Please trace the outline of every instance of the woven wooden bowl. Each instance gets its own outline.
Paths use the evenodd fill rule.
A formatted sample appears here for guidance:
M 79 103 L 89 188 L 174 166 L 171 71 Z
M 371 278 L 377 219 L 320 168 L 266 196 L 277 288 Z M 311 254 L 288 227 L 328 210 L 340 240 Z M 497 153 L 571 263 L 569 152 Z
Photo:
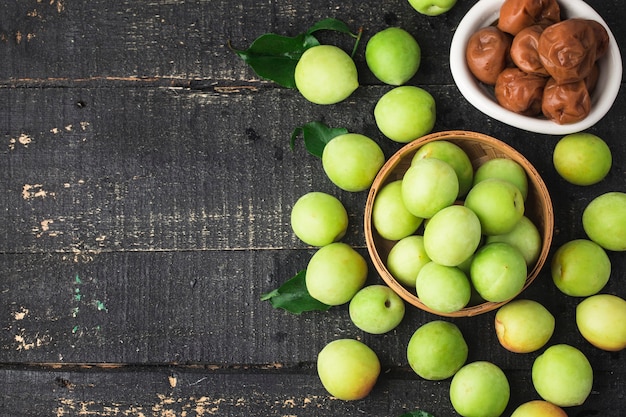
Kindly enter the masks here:
M 486 302 L 468 306 L 456 312 L 444 313 L 433 310 L 422 303 L 415 293 L 415 289 L 405 287 L 395 279 L 386 267 L 387 254 L 396 242 L 384 239 L 379 236 L 372 224 L 372 210 L 374 201 L 379 190 L 387 183 L 402 178 L 408 168 L 415 153 L 422 145 L 432 141 L 445 140 L 460 146 L 468 155 L 475 169 L 490 159 L 504 157 L 518 162 L 526 171 L 529 182 L 528 195 L 525 205 L 525 214 L 538 228 L 542 238 L 542 248 L 536 264 L 530 268 L 525 285 L 520 292 L 527 288 L 534 280 L 542 268 L 547 258 L 553 237 L 554 217 L 552 202 L 545 184 L 537 171 L 526 158 L 512 147 L 497 139 L 483 134 L 466 131 L 446 131 L 427 135 L 416 140 L 403 147 L 386 162 L 375 179 L 369 192 L 366 204 L 364 220 L 366 242 L 369 254 L 376 269 L 386 284 L 407 302 L 421 309 L 437 315 L 452 317 L 468 317 L 491 311 L 498 308 L 507 302 Z

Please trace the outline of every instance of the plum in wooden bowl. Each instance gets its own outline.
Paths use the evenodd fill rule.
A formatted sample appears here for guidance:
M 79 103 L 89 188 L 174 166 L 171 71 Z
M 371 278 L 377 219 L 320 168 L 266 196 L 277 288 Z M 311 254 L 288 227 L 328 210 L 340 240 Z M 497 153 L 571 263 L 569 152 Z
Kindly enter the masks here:
M 411 305 L 440 316 L 455 317 L 472 316 L 494 310 L 517 296 L 533 282 L 546 262 L 553 236 L 554 216 L 551 199 L 545 184 L 538 172 L 524 156 L 509 145 L 488 135 L 466 131 L 446 131 L 426 135 L 404 146 L 387 161 L 376 177 L 369 192 L 365 208 L 364 225 L 367 248 L 374 266 L 385 283 Z M 514 275 L 499 277 L 497 270 L 514 270 Z M 498 196 L 502 196 L 503 204 L 498 203 Z M 420 201 L 425 202 L 426 208 L 420 206 Z M 420 196 L 414 202 L 415 192 Z M 440 204 L 434 210 L 431 204 Z M 447 193 L 454 196 L 441 197 Z

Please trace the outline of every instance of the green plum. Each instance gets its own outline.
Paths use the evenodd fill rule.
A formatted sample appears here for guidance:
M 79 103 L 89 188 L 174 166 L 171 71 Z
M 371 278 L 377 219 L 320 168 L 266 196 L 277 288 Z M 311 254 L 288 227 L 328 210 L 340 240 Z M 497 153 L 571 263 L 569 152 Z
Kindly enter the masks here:
M 532 368 L 532 382 L 537 392 L 543 399 L 561 407 L 577 406 L 583 404 L 591 392 L 593 381 L 593 369 L 588 359 L 578 348 L 565 344 L 557 344 L 549 347 L 535 359 Z
M 390 250 L 388 254 L 386 264 L 387 268 L 394 278 L 400 283 L 405 286 L 414 288 L 417 276 L 422 267 L 431 261 L 426 252 L 424 246 L 424 240 L 423 236 L 417 235 L 412 235 L 399 240 Z
M 311 296 L 319 301 L 328 305 L 340 305 L 349 302 L 358 291 L 362 288 L 366 281 L 368 269 L 367 264 L 363 256 L 347 244 L 340 242 L 335 242 L 320 248 L 310 259 L 306 270 L 305 279 L 306 288 Z
M 532 400 L 522 404 L 516 408 L 510 417 L 568 417 L 563 409 L 547 401 L 541 400 Z
M 541 253 L 542 245 L 542 238 L 538 229 L 532 220 L 525 216 L 522 217 L 509 233 L 498 235 L 491 235 L 486 237 L 485 243 L 498 242 L 503 242 L 508 243 L 520 250 L 529 268 L 533 266 L 537 261 Z
M 381 148 L 375 141 L 364 135 L 355 133 L 348 133 L 334 137 L 325 146 L 322 155 L 322 163 L 324 171 L 330 180 L 340 188 L 346 191 L 355 192 L 366 190 L 370 187 L 385 161 L 385 157 Z
M 457 413 L 464 417 L 500 417 L 508 405 L 510 397 L 510 386 L 507 378 L 503 371 L 496 365 L 487 361 L 477 361 L 464 365 L 454 376 L 451 382 L 449 392 L 451 402 Z
M 405 206 L 409 212 L 418 217 L 426 219 L 431 217 L 440 210 L 454 203 L 458 194 L 459 186 L 458 179 L 454 170 L 448 163 L 434 158 L 426 158 L 417 161 L 407 169 L 402 179 L 402 198 Z
M 471 286 L 469 280 L 463 271 L 456 267 L 447 266 L 441 265 L 431 261 L 420 269 L 416 281 L 416 293 L 421 302 L 428 307 L 437 312 L 446 314 L 455 312 L 465 307 L 469 302 L 471 294 Z
M 341 400 L 349 401 L 363 399 L 371 392 L 380 374 L 381 365 L 376 353 L 364 343 L 354 339 L 337 339 L 327 344 L 319 353 L 317 359 L 317 369 L 318 375 L 325 389 L 333 396 Z
M 352 321 L 355 326 L 364 331 L 371 334 L 381 334 L 389 332 L 398 326 L 404 317 L 405 311 L 404 301 L 389 286 L 376 284 L 367 286 L 358 291 L 349 303 L 349 314 Z
M 528 353 L 536 351 L 543 347 L 550 340 L 555 328 L 555 318 L 543 305 L 536 301 L 525 299 L 520 299 L 511 301 L 499 308 L 495 316 L 495 329 L 497 337 L 501 345 L 508 350 L 517 353 Z
M 472 256 L 481 242 L 481 225 L 479 220 L 472 210 L 462 205 L 453 205 L 444 208 L 437 212 L 428 222 L 424 230 L 424 244 L 426 252 L 431 260 L 446 266 L 458 266 Z
M 606 177 L 612 165 L 612 155 L 609 147 L 604 140 L 594 134 L 581 132 L 564 136 L 558 142 L 553 151 L 553 163 L 556 170 L 560 176 L 570 183 L 577 185 L 586 186 L 598 183 Z
M 421 60 L 421 50 L 419 44 L 412 35 L 402 28 L 396 27 L 390 27 L 374 34 L 367 43 L 365 53 L 366 63 L 374 75 L 381 81 L 387 84 L 398 86 L 403 84 L 409 80 L 415 75 L 419 68 Z
M 461 147 L 451 142 L 443 140 L 436 140 L 425 144 L 418 149 L 412 159 L 411 164 L 420 159 L 427 158 L 434 158 L 442 160 L 450 164 L 456 172 L 459 183 L 459 196 L 464 196 L 469 190 L 473 183 L 474 169 L 472 163 L 467 154 Z
M 413 234 L 419 227 L 422 223 L 423 219 L 412 214 L 406 207 L 402 198 L 402 180 L 399 179 L 386 184 L 377 192 L 372 208 L 372 224 L 379 235 L 385 239 L 392 240 L 399 240 Z
M 434 320 L 420 326 L 411 337 L 407 346 L 407 358 L 409 364 L 416 374 L 427 380 L 443 380 L 453 376 L 466 362 L 468 355 L 468 346 L 459 328 L 453 323 L 441 320 Z
M 308 48 L 301 56 L 295 68 L 294 76 L 297 89 L 305 98 L 313 103 L 325 105 L 337 103 L 344 100 L 354 92 L 359 85 L 357 68 L 352 58 L 343 50 L 333 45 L 319 45 Z
M 375 121 L 379 129 L 387 138 L 400 143 L 408 143 L 432 131 L 436 118 L 436 104 L 434 98 L 428 91 L 416 86 L 398 86 L 384 94 L 375 105 L 374 112 Z
M 523 167 L 517 162 L 511 159 L 505 158 L 494 158 L 487 161 L 477 168 L 474 177 L 474 185 L 488 178 L 495 178 L 508 181 L 517 187 L 522 194 L 524 200 L 527 200 L 528 190 L 528 177 Z
M 612 251 L 626 251 L 626 193 L 620 192 L 608 192 L 593 199 L 584 210 L 582 218 L 583 227 L 586 233 L 591 240 L 597 243 L 605 249 Z
M 585 239 L 575 239 L 560 246 L 554 254 L 551 263 L 551 275 L 557 288 L 565 294 L 572 296 L 585 297 L 598 293 L 607 283 L 611 274 L 611 263 L 607 254 L 601 246 L 592 241 Z
M 576 307 L 576 320 L 577 326 L 582 336 L 589 342 L 597 348 L 608 351 L 619 351 L 626 348 L 626 301 L 620 297 L 610 294 L 597 294 L 586 298 Z
M 489 178 L 475 184 L 470 190 L 466 197 L 464 205 L 476 213 L 481 223 L 483 233 L 487 235 L 496 235 L 509 233 L 523 216 L 525 208 L 524 203 L 523 196 L 519 189 L 510 182 L 494 178 Z
M 429 16 L 437 16 L 444 13 L 448 12 L 456 4 L 457 0 L 408 0 L 411 6 L 417 11 L 422 14 Z
M 293 206 L 291 211 L 290 220 L 292 229 L 298 238 L 309 245 L 321 247 L 340 240 L 345 234 L 348 226 L 348 217 L 347 212 L 340 200 L 329 194 L 321 192 L 310 192 L 300 197 Z
M 527 275 L 527 267 L 523 256 L 519 250 L 508 244 L 503 242 L 494 242 L 482 246 L 475 254 L 470 267 L 470 278 L 474 287 L 481 297 L 488 301 L 495 302 L 499 302 L 506 301 L 516 296 L 522 289 L 525 283 Z

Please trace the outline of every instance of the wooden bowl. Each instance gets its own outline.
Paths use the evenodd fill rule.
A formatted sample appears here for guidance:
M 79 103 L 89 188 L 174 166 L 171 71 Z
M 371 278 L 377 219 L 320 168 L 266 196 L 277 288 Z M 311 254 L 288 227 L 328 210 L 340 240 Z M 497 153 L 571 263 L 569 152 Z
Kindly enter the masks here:
M 440 316 L 457 317 L 468 317 L 494 310 L 508 302 L 486 302 L 468 306 L 453 313 L 443 313 L 432 309 L 423 304 L 417 296 L 414 288 L 408 288 L 399 283 L 387 269 L 386 262 L 389 251 L 396 242 L 387 240 L 379 236 L 372 224 L 372 210 L 374 201 L 380 189 L 389 182 L 401 179 L 408 168 L 415 153 L 421 146 L 429 142 L 443 140 L 459 145 L 468 155 L 475 169 L 490 159 L 505 157 L 518 162 L 526 171 L 528 178 L 528 195 L 525 204 L 525 215 L 538 227 L 542 240 L 542 248 L 536 264 L 530 268 L 525 284 L 520 292 L 527 288 L 534 280 L 542 268 L 547 258 L 552 240 L 554 224 L 553 206 L 546 185 L 537 171 L 523 155 L 502 141 L 483 134 L 466 131 L 444 131 L 430 134 L 410 142 L 390 158 L 381 169 L 371 186 L 366 203 L 364 220 L 366 243 L 369 254 L 376 269 L 385 283 L 407 302 L 421 309 Z

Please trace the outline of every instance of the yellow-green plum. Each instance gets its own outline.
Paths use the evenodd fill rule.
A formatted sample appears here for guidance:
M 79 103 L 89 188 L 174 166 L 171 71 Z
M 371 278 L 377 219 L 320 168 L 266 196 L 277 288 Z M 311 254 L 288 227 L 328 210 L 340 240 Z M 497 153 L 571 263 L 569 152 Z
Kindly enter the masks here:
M 407 358 L 409 364 L 416 374 L 427 380 L 442 380 L 452 377 L 466 362 L 468 355 L 468 346 L 458 326 L 451 322 L 440 320 L 434 320 L 420 326 L 411 337 L 407 346 Z
M 351 57 L 343 50 L 333 45 L 317 45 L 306 50 L 300 58 L 295 68 L 294 74 L 296 87 L 305 98 L 313 103 L 324 105 L 338 103 L 348 97 L 359 87 L 357 67 Z
M 327 344 L 319 353 L 317 359 L 317 372 L 324 388 L 333 396 L 341 400 L 349 401 L 363 399 L 369 394 L 375 385 L 381 370 L 380 362 L 376 354 L 370 347 L 355 339 L 337 339 Z
M 451 142 L 443 140 L 437 140 L 425 144 L 417 150 L 412 159 L 411 163 L 424 158 L 434 158 L 442 160 L 450 164 L 455 171 L 459 182 L 459 196 L 464 196 L 469 190 L 473 183 L 474 169 L 472 163 L 467 154 L 461 147 Z
M 501 345 L 508 350 L 517 353 L 528 353 L 536 351 L 543 347 L 550 340 L 555 328 L 555 318 L 543 305 L 536 301 L 527 299 L 512 300 L 498 309 L 495 316 L 495 329 L 497 337 Z
M 494 242 L 482 246 L 475 254 L 470 267 L 470 278 L 474 287 L 481 297 L 488 301 L 495 302 L 500 302 L 508 300 L 516 296 L 522 289 L 525 283 L 527 275 L 527 267 L 523 256 L 519 250 L 508 244 L 503 242 Z
M 434 98 L 428 91 L 416 86 L 398 86 L 384 94 L 375 105 L 374 112 L 375 121 L 379 129 L 387 138 L 400 143 L 408 143 L 432 131 L 436 118 L 436 104 Z
M 305 282 L 307 290 L 311 296 L 319 301 L 328 305 L 340 305 L 349 302 L 353 297 L 364 285 L 366 281 L 368 268 L 364 257 L 349 245 L 341 242 L 335 242 L 321 248 L 310 258 L 305 275 Z
M 326 144 L 322 154 L 322 165 L 327 176 L 337 186 L 345 191 L 356 192 L 368 189 L 385 161 L 385 157 L 381 148 L 375 141 L 365 135 L 354 133 L 347 133 L 335 137 Z
M 523 167 L 517 162 L 511 159 L 505 158 L 494 158 L 485 162 L 476 169 L 474 177 L 474 185 L 477 183 L 489 178 L 495 178 L 511 182 L 514 185 L 519 189 L 522 194 L 524 200 L 526 200 L 528 193 L 528 177 Z
M 594 134 L 581 132 L 564 136 L 558 142 L 553 151 L 553 163 L 556 170 L 560 176 L 570 183 L 577 185 L 586 186 L 598 183 L 606 177 L 612 165 L 612 155 L 609 147 L 604 140 Z
M 474 211 L 481 223 L 482 230 L 485 235 L 497 235 L 507 233 L 511 231 L 524 214 L 525 209 L 523 196 L 517 187 L 508 181 L 494 178 L 489 178 L 475 184 L 470 190 L 465 199 L 464 205 Z
M 565 411 L 561 408 L 547 401 L 541 400 L 533 400 L 526 402 L 517 407 L 511 415 L 511 417 L 568 417 Z
M 409 287 L 414 288 L 418 274 L 422 267 L 431 261 L 426 252 L 424 246 L 424 238 L 420 235 L 410 235 L 396 242 L 389 252 L 386 263 L 387 268 L 394 278 L 403 285 Z
M 441 265 L 431 261 L 420 269 L 415 284 L 417 296 L 424 305 L 437 312 L 444 313 L 453 313 L 465 307 L 469 302 L 471 294 L 471 287 L 469 279 L 463 271 L 456 267 L 447 266 Z
M 553 281 L 559 290 L 570 296 L 585 297 L 598 293 L 607 283 L 611 274 L 611 263 L 607 254 L 601 246 L 592 241 L 585 239 L 575 239 L 560 246 L 554 254 L 551 263 L 551 274 Z
M 578 329 L 583 337 L 591 344 L 600 349 L 608 351 L 619 351 L 626 348 L 626 301 L 620 297 L 610 294 L 597 294 L 586 298 L 577 305 L 576 312 L 576 321 Z
M 405 308 L 404 301 L 389 287 L 385 285 L 374 284 L 365 287 L 358 291 L 349 304 L 349 313 L 351 320 L 356 327 L 370 334 L 384 334 L 396 328 L 401 322 L 405 313 Z
M 316 246 L 321 247 L 340 240 L 345 234 L 348 226 L 348 217 L 347 212 L 340 200 L 329 194 L 315 191 L 305 194 L 298 199 L 292 208 L 290 216 L 291 227 L 297 237 L 304 242 L 312 246 Z
M 464 417 L 499 417 L 507 407 L 510 397 L 510 386 L 507 378 L 503 371 L 494 363 L 486 361 L 477 361 L 464 365 L 454 376 L 451 382 L 449 392 L 451 402 L 457 413 Z
M 419 68 L 421 60 L 421 50 L 419 44 L 412 35 L 402 28 L 396 27 L 390 27 L 374 34 L 367 43 L 365 51 L 365 56 L 367 65 L 374 75 L 381 81 L 387 84 L 398 86 L 404 84 L 414 76 Z
M 485 243 L 498 242 L 503 242 L 508 243 L 520 250 L 525 259 L 527 266 L 530 267 L 536 263 L 540 255 L 542 247 L 542 239 L 539 231 L 536 225 L 528 217 L 524 216 L 516 223 L 512 230 L 507 233 L 499 235 L 491 235 L 486 237 Z
M 444 13 L 448 11 L 455 5 L 457 0 L 408 0 L 410 5 L 417 11 L 422 14 L 429 16 L 437 16 Z
M 401 189 L 403 202 L 408 211 L 418 217 L 425 219 L 429 218 L 442 209 L 453 204 L 458 194 L 459 186 L 458 179 L 454 170 L 448 163 L 434 158 L 426 158 L 417 161 L 407 169 L 402 179 L 402 185 Z
M 586 233 L 591 240 L 597 243 L 605 249 L 612 251 L 626 251 L 626 193 L 613 191 L 603 194 L 593 199 L 584 210 L 582 218 L 583 227 Z
M 458 266 L 472 256 L 481 242 L 481 224 L 475 213 L 470 209 L 461 205 L 451 205 L 440 210 L 429 220 L 424 230 L 424 244 L 426 252 L 430 259 L 442 265 L 451 266 Z
M 541 398 L 560 407 L 578 406 L 584 403 L 591 391 L 593 383 L 593 369 L 588 359 L 579 349 L 567 344 L 557 344 L 549 347 L 534 360 L 532 367 L 532 381 L 535 389 Z
M 422 223 L 423 219 L 412 214 L 406 207 L 403 201 L 402 194 L 402 180 L 398 179 L 384 185 L 377 193 L 372 208 L 372 224 L 380 236 L 389 240 L 399 240 L 413 234 L 419 227 Z

